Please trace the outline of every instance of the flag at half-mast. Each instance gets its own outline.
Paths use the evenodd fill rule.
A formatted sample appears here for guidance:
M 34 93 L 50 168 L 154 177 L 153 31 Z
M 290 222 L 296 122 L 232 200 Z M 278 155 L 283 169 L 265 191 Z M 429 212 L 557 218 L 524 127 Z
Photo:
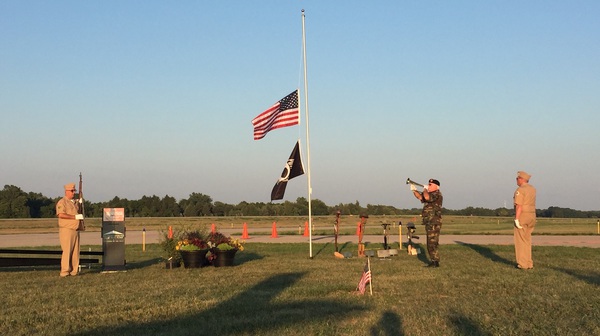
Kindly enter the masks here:
M 270 131 L 276 129 L 295 125 L 299 124 L 299 109 L 298 90 L 296 90 L 280 100 L 268 109 L 253 119 L 252 123 L 254 127 L 254 140 L 260 140 Z
M 304 174 L 304 168 L 301 160 L 301 156 L 299 144 L 298 140 L 288 160 L 287 161 L 280 178 L 278 180 L 272 190 L 271 196 L 271 200 L 279 200 L 283 199 L 283 198 L 288 181 L 293 178 Z

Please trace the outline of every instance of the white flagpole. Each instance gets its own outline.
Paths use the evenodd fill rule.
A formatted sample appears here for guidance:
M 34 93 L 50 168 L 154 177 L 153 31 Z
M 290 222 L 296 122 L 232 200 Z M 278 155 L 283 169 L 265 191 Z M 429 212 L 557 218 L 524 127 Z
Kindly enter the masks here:
M 373 293 L 372 288 L 372 283 L 373 275 L 371 271 L 370 264 L 370 257 L 368 257 L 368 270 L 370 274 L 370 280 L 369 282 L 370 292 L 371 297 Z
M 307 83 L 307 76 L 306 53 L 305 23 L 305 16 L 304 9 L 302 9 L 302 31 L 303 57 L 304 79 L 304 86 L 306 125 L 306 136 L 307 158 L 307 174 L 308 196 L 308 207 L 309 229 L 309 257 L 312 258 L 313 257 L 312 250 L 312 217 L 311 196 L 312 192 L 311 181 L 310 158 L 309 124 L 309 117 Z

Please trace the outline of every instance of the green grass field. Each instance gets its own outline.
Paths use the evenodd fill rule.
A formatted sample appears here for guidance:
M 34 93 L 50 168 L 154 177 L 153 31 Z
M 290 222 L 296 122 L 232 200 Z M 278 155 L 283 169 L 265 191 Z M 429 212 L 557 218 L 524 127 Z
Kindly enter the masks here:
M 199 226 L 210 227 L 213 223 L 219 228 L 237 228 L 241 234 L 243 223 L 247 223 L 248 227 L 264 229 L 264 234 L 271 234 L 272 222 L 276 222 L 279 234 L 296 234 L 304 228 L 304 223 L 309 219 L 299 216 L 297 217 L 184 217 L 178 218 L 138 217 L 126 218 L 125 222 L 128 230 L 165 230 L 169 225 L 176 226 Z M 443 221 L 443 234 L 513 234 L 512 217 L 444 216 Z M 539 218 L 534 235 L 587 235 L 598 234 L 597 219 Z M 57 219 L 0 219 L 0 234 L 57 232 Z M 367 221 L 365 234 L 382 234 L 382 223 L 396 223 L 400 221 L 405 225 L 409 222 L 414 222 L 420 231 L 420 217 L 408 216 L 371 216 Z M 336 216 L 317 216 L 312 218 L 315 228 L 315 234 L 332 234 Z M 355 216 L 342 216 L 340 222 L 341 234 L 355 234 L 357 223 L 361 220 Z M 100 218 L 87 218 L 86 223 L 87 231 L 100 231 L 102 223 Z
M 355 295 L 355 289 L 366 260 L 362 258 L 334 259 L 332 245 L 313 244 L 314 258 L 309 260 L 307 244 L 254 244 L 246 244 L 246 250 L 237 254 L 235 267 L 166 270 L 158 245 L 149 245 L 145 253 L 139 245 L 126 245 L 127 272 L 101 273 L 100 268 L 84 269 L 80 276 L 60 279 L 57 268 L 22 268 L 0 269 L 3 313 L 0 319 L 0 329 L 4 335 L 358 335 L 600 335 L 600 260 L 597 249 L 569 247 L 534 247 L 535 270 L 528 271 L 516 270 L 513 265 L 513 246 L 445 245 L 441 247 L 442 267 L 434 269 L 424 267 L 424 255 L 410 256 L 402 252 L 390 260 L 370 259 L 373 278 L 373 295 Z M 356 251 L 356 245 L 348 244 L 342 250 Z

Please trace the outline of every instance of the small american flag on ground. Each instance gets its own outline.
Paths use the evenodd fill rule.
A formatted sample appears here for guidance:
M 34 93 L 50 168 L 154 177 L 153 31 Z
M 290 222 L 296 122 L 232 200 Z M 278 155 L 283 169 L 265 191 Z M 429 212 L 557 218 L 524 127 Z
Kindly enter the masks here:
M 298 90 L 294 91 L 282 99 L 253 119 L 252 123 L 254 127 L 254 140 L 262 139 L 270 130 L 299 124 L 299 113 Z
M 371 282 L 371 277 L 370 264 L 368 259 L 366 264 L 364 268 L 363 273 L 357 287 L 357 291 L 361 293 L 359 294 L 364 294 L 366 287 L 367 284 Z

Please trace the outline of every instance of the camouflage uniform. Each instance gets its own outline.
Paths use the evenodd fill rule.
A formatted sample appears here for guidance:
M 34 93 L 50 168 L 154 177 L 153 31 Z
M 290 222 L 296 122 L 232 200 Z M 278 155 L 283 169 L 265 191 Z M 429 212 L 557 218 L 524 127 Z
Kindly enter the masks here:
M 440 191 L 438 190 L 429 193 L 430 200 L 428 201 L 423 197 L 421 201 L 424 204 L 422 212 L 423 224 L 425 226 L 427 237 L 427 247 L 430 258 L 432 262 L 439 262 L 440 260 L 438 249 L 440 232 L 442 223 L 442 209 L 443 197 Z

